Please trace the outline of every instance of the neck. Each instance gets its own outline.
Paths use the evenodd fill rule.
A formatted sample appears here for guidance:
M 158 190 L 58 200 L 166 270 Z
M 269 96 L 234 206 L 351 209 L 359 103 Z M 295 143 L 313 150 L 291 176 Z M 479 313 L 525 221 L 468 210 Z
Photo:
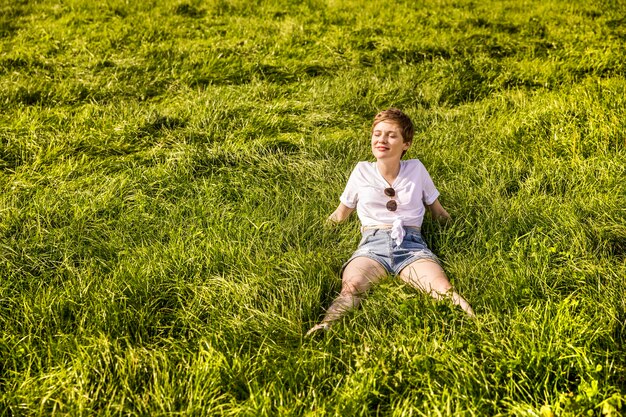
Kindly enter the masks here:
M 376 163 L 377 168 L 379 172 L 385 179 L 391 185 L 397 177 L 399 173 L 400 169 L 400 160 L 392 159 L 394 160 L 384 160 L 378 159 Z

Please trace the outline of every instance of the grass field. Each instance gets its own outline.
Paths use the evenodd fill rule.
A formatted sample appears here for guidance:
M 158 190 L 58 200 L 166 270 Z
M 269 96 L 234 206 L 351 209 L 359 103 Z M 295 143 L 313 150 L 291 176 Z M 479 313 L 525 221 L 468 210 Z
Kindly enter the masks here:
M 616 0 L 539 0 L 303 1 L 153 1 L 5 0 L 0 9 L 0 416 L 60 415 L 373 416 L 476 415 L 559 416 L 626 415 L 626 3 Z M 423 229 L 427 242 L 441 258 L 454 286 L 474 305 L 478 318 L 471 320 L 447 302 L 436 302 L 390 277 L 324 338 L 303 339 L 340 289 L 339 268 L 359 243 L 358 219 L 333 227 L 325 224 L 356 161 L 369 159 L 369 124 L 376 111 L 392 106 L 405 110 L 416 123 L 416 140 L 407 157 L 421 159 L 429 170 L 454 221 L 443 228 L 427 219 Z

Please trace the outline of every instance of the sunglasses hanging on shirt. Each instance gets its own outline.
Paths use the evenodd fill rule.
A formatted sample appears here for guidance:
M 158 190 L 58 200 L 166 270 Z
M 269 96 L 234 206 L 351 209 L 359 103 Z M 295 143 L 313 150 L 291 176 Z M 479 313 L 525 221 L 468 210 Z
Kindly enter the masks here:
M 392 211 L 392 212 L 397 210 L 397 201 L 392 199 L 387 202 L 386 206 L 387 210 Z M 391 187 L 389 187 L 384 189 L 384 194 L 391 198 L 395 196 L 396 195 L 395 190 Z

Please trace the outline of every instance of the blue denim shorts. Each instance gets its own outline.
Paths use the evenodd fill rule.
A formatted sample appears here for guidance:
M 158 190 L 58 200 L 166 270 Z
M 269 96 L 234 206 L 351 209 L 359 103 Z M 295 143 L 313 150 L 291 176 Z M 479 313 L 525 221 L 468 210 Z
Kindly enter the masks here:
M 429 260 L 440 264 L 439 259 L 426 245 L 419 230 L 415 228 L 405 228 L 406 233 L 401 244 L 398 246 L 395 240 L 391 238 L 391 229 L 372 229 L 364 231 L 361 240 L 357 249 L 346 263 L 342 267 L 341 274 L 349 262 L 358 257 L 366 257 L 374 260 L 381 264 L 389 274 L 398 274 L 407 266 L 413 262 L 419 260 Z

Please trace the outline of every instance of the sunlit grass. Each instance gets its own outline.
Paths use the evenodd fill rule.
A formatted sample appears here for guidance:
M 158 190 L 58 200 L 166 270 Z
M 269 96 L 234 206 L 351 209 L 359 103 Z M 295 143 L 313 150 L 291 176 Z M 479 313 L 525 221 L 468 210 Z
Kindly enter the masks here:
M 430 2 L 406 3 L 235 1 L 139 3 L 70 1 L 65 3 L 16 1 L 0 7 L 0 415 L 441 415 L 620 415 L 625 401 L 626 248 L 624 6 L 617 2 Z M 322 339 L 302 339 L 340 289 L 338 271 L 360 239 L 356 218 L 336 228 L 325 223 L 355 162 L 370 158 L 367 129 L 375 112 L 392 105 L 404 109 L 416 123 L 416 139 L 408 156 L 421 159 L 430 171 L 454 222 L 442 228 L 426 220 L 424 238 L 440 257 L 454 285 L 474 306 L 478 317 L 472 321 L 446 302 L 436 302 L 390 278 L 374 289 L 366 301 Z

